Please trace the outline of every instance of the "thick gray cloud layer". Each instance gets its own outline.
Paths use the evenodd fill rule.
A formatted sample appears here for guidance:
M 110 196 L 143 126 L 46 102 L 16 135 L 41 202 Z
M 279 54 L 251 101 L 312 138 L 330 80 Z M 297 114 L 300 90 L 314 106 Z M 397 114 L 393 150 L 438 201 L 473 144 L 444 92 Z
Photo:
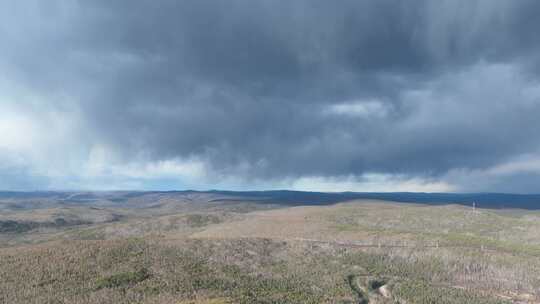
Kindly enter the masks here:
M 509 191 L 535 192 L 540 171 L 493 173 L 494 168 L 525 158 L 534 162 L 539 149 L 540 111 L 540 38 L 535 34 L 540 25 L 538 0 L 422 1 L 373 0 L 369 1 L 219 1 L 7 1 L 0 4 L 0 81 L 6 90 L 0 101 L 41 119 L 40 111 L 71 118 L 63 127 L 72 128 L 53 157 L 68 158 L 74 172 L 96 145 L 105 146 L 119 163 L 151 163 L 174 159 L 195 160 L 220 176 L 233 176 L 261 181 L 316 177 L 362 176 L 369 173 L 439 181 L 453 184 L 458 190 Z M 39 161 L 22 161 L 22 167 L 0 166 L 0 177 L 29 184 L 37 177 L 25 173 Z M 471 176 L 483 180 L 471 185 Z

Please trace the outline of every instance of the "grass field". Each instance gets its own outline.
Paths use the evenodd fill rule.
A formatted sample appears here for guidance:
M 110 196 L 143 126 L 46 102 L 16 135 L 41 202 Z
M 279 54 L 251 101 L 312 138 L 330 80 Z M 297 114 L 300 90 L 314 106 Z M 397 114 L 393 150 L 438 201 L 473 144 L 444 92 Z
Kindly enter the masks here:
M 321 206 L 288 207 L 237 200 L 223 201 L 195 199 L 189 203 L 168 198 L 142 208 L 111 206 L 102 206 L 93 213 L 85 213 L 81 208 L 30 210 L 4 212 L 1 220 L 19 223 L 51 223 L 60 218 L 69 218 L 55 226 L 40 225 L 23 230 L 0 233 L 0 303 L 383 303 L 540 303 L 540 215 L 534 211 L 473 209 L 456 205 L 431 206 L 364 200 Z

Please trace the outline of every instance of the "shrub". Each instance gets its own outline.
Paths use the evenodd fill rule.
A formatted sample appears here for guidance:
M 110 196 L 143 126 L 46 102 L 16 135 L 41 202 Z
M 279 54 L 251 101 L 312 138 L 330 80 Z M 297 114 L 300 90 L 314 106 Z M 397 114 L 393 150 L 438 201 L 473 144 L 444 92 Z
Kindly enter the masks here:
M 133 272 L 129 272 L 121 273 L 113 275 L 103 278 L 97 280 L 96 285 L 97 290 L 105 288 L 113 288 L 125 286 L 131 286 L 136 284 L 145 280 L 150 276 L 148 272 L 145 268 L 141 268 L 143 269 Z

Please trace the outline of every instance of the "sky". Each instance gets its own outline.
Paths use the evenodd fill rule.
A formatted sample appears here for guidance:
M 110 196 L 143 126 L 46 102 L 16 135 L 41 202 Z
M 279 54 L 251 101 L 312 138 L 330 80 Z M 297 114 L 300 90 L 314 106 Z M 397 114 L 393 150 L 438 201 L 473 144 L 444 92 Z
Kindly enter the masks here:
M 148 190 L 219 189 L 242 190 L 283 189 L 318 191 L 360 191 L 485 192 L 540 193 L 540 8 L 539 0 L 410 0 L 292 0 L 180 0 L 64 0 L 0 0 L 0 190 Z

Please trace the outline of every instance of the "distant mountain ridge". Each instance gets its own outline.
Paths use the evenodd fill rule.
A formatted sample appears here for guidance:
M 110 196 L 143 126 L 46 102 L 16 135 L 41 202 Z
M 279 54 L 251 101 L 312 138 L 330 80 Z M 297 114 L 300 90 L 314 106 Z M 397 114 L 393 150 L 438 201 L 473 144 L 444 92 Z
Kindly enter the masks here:
M 540 194 L 481 193 L 433 193 L 411 192 L 341 192 L 337 193 L 282 190 L 258 191 L 234 191 L 218 190 L 202 191 L 185 190 L 181 191 L 108 191 L 104 192 L 84 191 L 79 192 L 47 191 L 25 192 L 10 191 L 0 192 L 0 200 L 19 199 L 44 199 L 77 202 L 89 202 L 102 199 L 121 202 L 123 199 L 148 195 L 173 195 L 183 196 L 197 194 L 219 195 L 218 200 L 236 200 L 240 199 L 258 201 L 262 203 L 270 203 L 296 206 L 301 205 L 325 205 L 358 199 L 368 199 L 393 201 L 405 203 L 414 203 L 434 205 L 457 204 L 470 206 L 474 203 L 481 208 L 501 208 L 540 209 Z
M 243 192 L 221 191 L 209 191 L 222 194 L 233 194 L 237 195 L 240 193 L 253 197 L 268 198 L 274 203 L 284 203 L 304 205 L 314 204 L 314 205 L 338 203 L 339 202 L 357 199 L 365 199 L 384 200 L 408 203 L 414 203 L 435 205 L 452 204 L 458 204 L 471 206 L 475 202 L 477 207 L 486 208 L 510 208 L 533 209 L 540 209 L 540 194 L 521 194 L 499 193 L 435 193 L 413 192 L 341 192 L 337 193 L 319 192 L 312 192 L 281 190 L 275 190 L 271 191 L 255 191 Z

